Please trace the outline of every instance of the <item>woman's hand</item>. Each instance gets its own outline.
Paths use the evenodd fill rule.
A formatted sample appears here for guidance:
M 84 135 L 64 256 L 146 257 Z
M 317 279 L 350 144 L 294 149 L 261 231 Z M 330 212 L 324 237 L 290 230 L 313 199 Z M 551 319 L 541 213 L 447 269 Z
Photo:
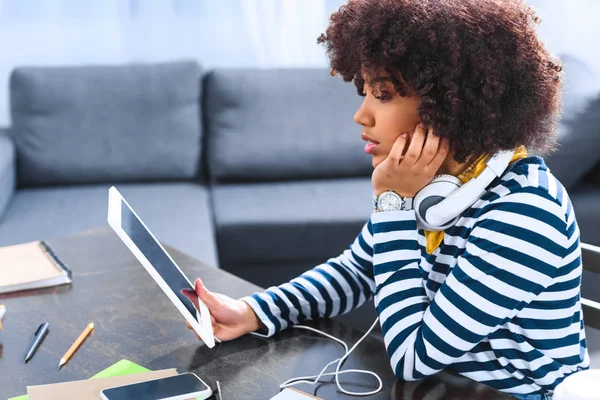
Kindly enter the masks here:
M 225 295 L 208 291 L 199 278 L 195 282 L 195 292 L 188 288 L 181 291 L 198 309 L 197 300 L 199 298 L 203 301 L 210 311 L 211 319 L 215 336 L 222 341 L 232 340 L 249 333 L 255 331 L 264 326 L 260 321 L 250 306 L 245 302 L 241 300 L 237 300 Z M 188 322 L 186 322 L 187 327 L 192 329 Z
M 375 194 L 378 195 L 386 191 L 391 190 L 403 197 L 413 197 L 432 180 L 449 153 L 449 144 L 447 139 L 442 139 L 434 134 L 432 128 L 427 132 L 420 123 L 416 128 L 406 153 L 403 155 L 408 139 L 408 134 L 404 133 L 397 138 L 387 158 L 376 167 L 372 175 L 372 182 Z

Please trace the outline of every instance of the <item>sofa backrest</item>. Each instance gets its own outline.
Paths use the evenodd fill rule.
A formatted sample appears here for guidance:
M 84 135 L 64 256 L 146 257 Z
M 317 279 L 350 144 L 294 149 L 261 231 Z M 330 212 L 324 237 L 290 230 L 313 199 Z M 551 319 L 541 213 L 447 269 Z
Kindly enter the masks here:
M 201 68 L 194 60 L 167 63 L 112 66 L 50 67 L 28 67 L 14 69 L 10 79 L 10 94 L 12 123 L 10 134 L 16 143 L 18 164 L 18 185 L 23 186 L 152 180 L 190 179 L 198 176 L 201 151 Z
M 204 110 L 206 138 L 206 153 L 209 175 L 214 182 L 253 181 L 368 176 L 372 170 L 370 158 L 364 152 L 364 143 L 360 138 L 361 129 L 352 119 L 362 100 L 353 84 L 343 82 L 339 77 L 331 77 L 327 69 L 215 69 L 207 74 L 204 80 Z

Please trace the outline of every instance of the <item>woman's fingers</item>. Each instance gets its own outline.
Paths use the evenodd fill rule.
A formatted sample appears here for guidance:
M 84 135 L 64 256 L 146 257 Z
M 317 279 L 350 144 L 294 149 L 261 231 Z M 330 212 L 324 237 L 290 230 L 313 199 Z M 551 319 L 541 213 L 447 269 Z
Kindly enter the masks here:
M 211 319 L 213 331 L 213 335 L 216 335 L 219 330 L 220 326 L 220 325 L 217 324 L 214 318 L 214 317 L 211 316 Z M 193 331 L 195 331 L 194 332 L 196 336 L 199 341 L 202 341 L 201 337 L 198 335 L 188 321 L 186 319 L 186 324 L 187 328 Z
M 219 310 L 224 307 L 224 303 L 220 300 L 218 296 L 213 293 L 206 288 L 200 278 L 197 278 L 195 282 L 195 291 L 200 299 L 201 299 L 211 312 Z
M 446 138 L 440 140 L 439 147 L 437 152 L 435 156 L 428 165 L 429 168 L 436 171 L 439 169 L 447 157 L 449 153 L 450 149 L 449 140 Z
M 196 310 L 200 310 L 199 304 L 198 297 L 197 293 L 193 290 L 186 288 L 185 288 L 181 290 L 181 292 L 194 306 Z
M 200 337 L 195 331 L 187 320 L 186 319 L 186 324 L 187 328 L 193 331 L 199 341 L 203 341 L 202 340 Z
M 429 128 L 426 136 L 425 143 L 422 149 L 421 153 L 417 162 L 418 168 L 425 168 L 428 166 L 438 153 L 440 149 L 440 137 L 434 134 L 433 128 Z
M 408 133 L 403 133 L 396 139 L 389 154 L 387 158 L 392 162 L 392 165 L 397 165 L 403 157 L 404 150 L 408 139 Z
M 415 131 L 410 141 L 410 144 L 404 156 L 403 163 L 406 163 L 410 165 L 414 165 L 420 157 L 425 142 L 426 134 L 426 130 L 422 124 L 419 124 L 415 129 Z

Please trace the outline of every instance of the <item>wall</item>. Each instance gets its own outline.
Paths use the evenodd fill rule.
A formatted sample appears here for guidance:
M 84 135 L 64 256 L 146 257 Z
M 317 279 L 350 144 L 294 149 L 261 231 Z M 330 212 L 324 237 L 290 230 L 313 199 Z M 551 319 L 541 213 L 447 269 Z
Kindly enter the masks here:
M 327 63 L 323 49 L 316 44 L 316 38 L 326 27 L 329 14 L 346 1 L 339 0 L 60 0 L 0 0 L 0 127 L 9 125 L 7 84 L 10 71 L 17 65 L 63 65 L 157 61 L 185 57 L 195 58 L 207 67 L 325 67 Z M 600 51 L 596 51 L 600 38 L 600 24 L 596 21 L 600 11 L 600 0 L 528 0 L 536 8 L 543 20 L 539 32 L 554 53 L 568 52 L 590 64 L 595 70 L 600 70 Z
M 316 44 L 316 38 L 326 27 L 329 13 L 338 8 L 343 0 L 65 0 L 0 0 L 0 127 L 9 125 L 8 100 L 8 79 L 10 72 L 15 66 L 30 65 L 62 65 L 105 64 L 169 60 L 183 57 L 196 59 L 206 67 L 324 67 L 327 63 L 323 49 Z

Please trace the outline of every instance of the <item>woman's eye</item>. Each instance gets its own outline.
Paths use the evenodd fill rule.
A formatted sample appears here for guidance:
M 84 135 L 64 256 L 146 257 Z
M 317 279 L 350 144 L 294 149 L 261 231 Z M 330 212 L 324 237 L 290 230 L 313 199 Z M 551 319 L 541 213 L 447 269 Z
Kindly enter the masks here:
M 374 95 L 375 98 L 382 102 L 385 102 L 391 100 L 391 96 L 390 94 L 386 92 L 383 92 L 377 95 Z

